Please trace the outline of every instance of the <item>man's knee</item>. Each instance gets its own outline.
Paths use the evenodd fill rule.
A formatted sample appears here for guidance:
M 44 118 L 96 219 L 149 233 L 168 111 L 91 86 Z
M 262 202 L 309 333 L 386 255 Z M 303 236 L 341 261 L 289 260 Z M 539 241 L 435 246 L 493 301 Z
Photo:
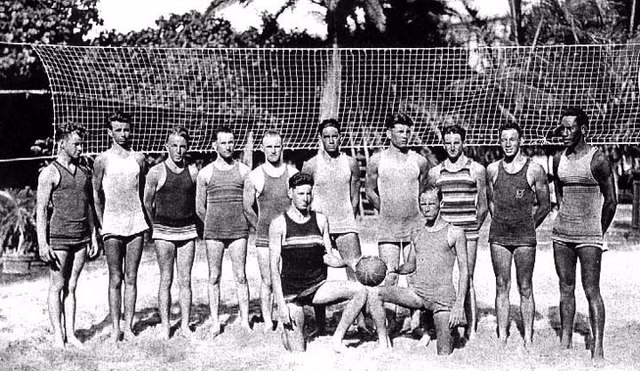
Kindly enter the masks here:
M 532 297 L 533 295 L 533 291 L 532 284 L 530 280 L 525 281 L 519 282 L 518 287 L 520 296 L 528 299 Z
M 236 284 L 241 285 L 246 285 L 247 283 L 246 274 L 244 270 L 242 270 L 234 273 L 234 277 Z
M 210 285 L 219 285 L 221 276 L 221 274 L 220 270 L 216 269 L 210 269 L 209 271 L 209 275 L 208 280 Z
M 590 302 L 593 300 L 601 300 L 601 298 L 600 289 L 598 285 L 585 285 L 584 288 L 585 295 L 588 301 Z
M 561 280 L 560 279 L 559 288 L 559 289 L 561 297 L 573 297 L 575 292 L 575 282 L 571 283 Z
M 122 284 L 123 278 L 123 273 L 121 272 L 110 272 L 109 277 L 109 284 L 111 288 L 116 289 L 120 289 Z
M 503 275 L 501 274 L 497 274 L 496 277 L 496 288 L 499 293 L 509 293 L 510 290 L 511 280 L 510 276 Z

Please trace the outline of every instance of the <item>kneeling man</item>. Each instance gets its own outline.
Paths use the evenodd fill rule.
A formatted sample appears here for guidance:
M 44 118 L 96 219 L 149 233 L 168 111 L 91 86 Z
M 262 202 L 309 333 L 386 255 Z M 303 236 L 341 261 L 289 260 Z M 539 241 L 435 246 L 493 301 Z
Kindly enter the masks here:
M 412 309 L 425 309 L 433 312 L 437 336 L 437 354 L 448 355 L 453 351 L 453 340 L 452 331 L 457 325 L 465 325 L 464 302 L 468 284 L 468 271 L 465 235 L 463 229 L 452 225 L 441 218 L 440 209 L 442 198 L 440 190 L 434 186 L 430 186 L 420 195 L 419 202 L 420 209 L 426 219 L 425 225 L 412 234 L 409 255 L 406 262 L 390 273 L 405 274 L 415 273 L 413 286 L 409 288 L 393 286 L 384 286 L 377 288 L 378 292 L 377 298 L 373 297 L 370 307 L 374 316 L 383 309 L 380 303 L 373 303 L 375 299 L 400 305 Z M 453 282 L 453 269 L 456 258 L 459 270 L 458 289 L 457 294 Z M 425 333 L 423 340 L 428 340 L 429 335 Z M 384 334 L 377 333 L 382 338 Z
M 345 266 L 344 260 L 333 254 L 326 216 L 310 210 L 312 199 L 313 179 L 309 174 L 297 173 L 289 179 L 288 195 L 291 200 L 291 205 L 287 211 L 274 219 L 269 228 L 270 267 L 274 297 L 283 327 L 282 340 L 286 349 L 290 351 L 306 351 L 306 340 L 303 333 L 304 323 L 303 305 L 328 305 L 348 300 L 333 338 L 334 350 L 344 349 L 342 339 L 346 332 L 366 303 L 367 299 L 367 289 L 356 281 L 327 281 L 327 266 L 338 268 Z

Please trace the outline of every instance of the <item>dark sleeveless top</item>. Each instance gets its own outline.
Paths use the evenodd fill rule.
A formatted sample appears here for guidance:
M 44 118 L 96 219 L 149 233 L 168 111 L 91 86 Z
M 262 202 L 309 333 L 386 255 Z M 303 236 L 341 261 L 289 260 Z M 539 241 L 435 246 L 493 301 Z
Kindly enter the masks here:
M 256 230 L 256 247 L 269 247 L 269 226 L 273 219 L 287 210 L 292 203 L 288 196 L 288 189 L 289 169 L 285 167 L 285 171 L 278 177 L 270 177 L 262 167 L 264 179 L 264 184 L 261 194 L 257 197 L 258 213 L 258 220 Z
M 243 196 L 244 180 L 240 173 L 238 162 L 231 169 L 225 170 L 219 170 L 216 166 L 212 164 L 212 174 L 207 189 L 207 204 L 204 229 L 204 239 L 236 239 L 248 237 L 248 224 L 244 214 L 243 203 Z
M 527 159 L 525 165 L 516 173 L 510 174 L 505 170 L 503 160 L 498 165 L 498 174 L 493 189 L 494 213 L 490 227 L 489 242 L 505 246 L 536 246 L 535 224 L 533 218 L 533 207 L 535 200 L 535 193 L 531 188 L 527 180 L 526 174 L 531 160 Z
M 282 266 L 281 279 L 283 295 L 298 295 L 321 284 L 327 277 L 327 266 L 324 262 L 323 258 L 325 251 L 322 235 L 317 223 L 316 213 L 311 210 L 309 220 L 301 225 L 295 222 L 284 212 L 284 216 L 286 223 L 286 232 L 281 251 Z
M 413 281 L 413 288 L 417 295 L 427 302 L 436 303 L 447 307 L 451 307 L 455 304 L 456 296 L 456 292 L 453 283 L 453 267 L 456 259 L 456 255 L 453 249 L 448 245 L 448 231 L 451 226 L 450 224 L 437 231 L 433 232 L 428 231 L 424 228 L 415 234 L 413 240 L 416 252 L 416 269 Z
M 155 206 L 155 223 L 170 227 L 184 227 L 195 223 L 195 197 L 196 185 L 191 176 L 189 169 L 185 167 L 181 173 L 175 173 L 167 166 L 165 161 L 166 180 L 160 189 L 156 191 Z
M 60 183 L 53 189 L 51 201 L 53 207 L 53 211 L 49 223 L 49 244 L 52 246 L 64 246 L 81 244 L 90 241 L 90 229 L 88 216 L 91 187 L 89 172 L 78 165 L 74 175 L 67 168 L 55 161 L 51 162 L 56 168 L 60 175 Z

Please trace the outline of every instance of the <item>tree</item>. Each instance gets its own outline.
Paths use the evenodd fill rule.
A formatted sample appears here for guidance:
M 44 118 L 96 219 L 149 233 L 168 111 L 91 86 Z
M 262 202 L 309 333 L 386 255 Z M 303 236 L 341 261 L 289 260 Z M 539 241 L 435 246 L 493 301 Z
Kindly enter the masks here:
M 84 39 L 93 26 L 102 24 L 96 5 L 98 0 L 0 0 L 0 41 L 4 42 L 65 44 L 82 45 L 88 42 Z M 22 47 L 13 47 L 5 46 L 0 49 L 0 78 L 3 88 L 23 88 L 42 87 L 46 86 L 46 77 L 32 51 Z

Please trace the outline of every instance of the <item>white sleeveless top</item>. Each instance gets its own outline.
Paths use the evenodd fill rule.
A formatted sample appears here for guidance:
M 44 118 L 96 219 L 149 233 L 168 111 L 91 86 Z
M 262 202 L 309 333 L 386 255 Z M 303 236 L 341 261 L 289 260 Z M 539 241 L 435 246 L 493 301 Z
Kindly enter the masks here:
M 135 158 L 134 153 L 130 152 L 126 158 L 122 158 L 111 152 L 105 152 L 106 162 L 102 183 L 105 200 L 102 230 L 102 235 L 114 235 L 126 237 L 134 235 L 144 231 L 149 228 L 145 219 L 142 204 L 139 193 L 140 167 Z

